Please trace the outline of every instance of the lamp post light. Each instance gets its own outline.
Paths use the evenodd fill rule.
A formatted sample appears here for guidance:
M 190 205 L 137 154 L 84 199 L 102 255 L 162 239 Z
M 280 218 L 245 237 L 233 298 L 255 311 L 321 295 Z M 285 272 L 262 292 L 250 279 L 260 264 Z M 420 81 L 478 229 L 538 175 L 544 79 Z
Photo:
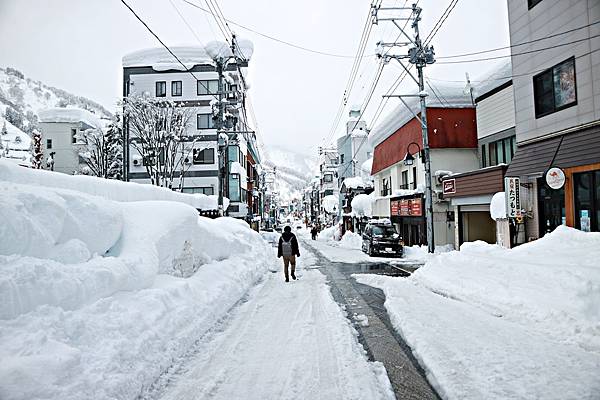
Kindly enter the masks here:
M 419 154 L 421 152 L 421 148 L 418 143 L 414 142 L 412 142 L 408 144 L 407 148 L 407 152 L 403 160 L 404 165 L 407 166 L 412 166 L 414 163 L 415 157 L 411 154 L 410 150 L 410 146 L 412 145 L 416 145 L 419 150 Z

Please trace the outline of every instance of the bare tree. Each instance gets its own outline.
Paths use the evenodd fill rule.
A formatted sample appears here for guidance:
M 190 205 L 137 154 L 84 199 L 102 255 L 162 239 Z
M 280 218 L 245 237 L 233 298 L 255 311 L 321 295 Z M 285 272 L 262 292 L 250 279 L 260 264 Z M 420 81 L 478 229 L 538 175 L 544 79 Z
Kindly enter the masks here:
M 191 117 L 190 109 L 182 104 L 167 100 L 160 100 L 144 96 L 133 96 L 125 99 L 124 106 L 124 114 L 130 129 L 131 145 L 142 157 L 142 162 L 150 178 L 152 184 L 173 189 L 173 182 L 176 175 L 182 176 L 179 183 L 179 190 L 181 190 L 184 176 L 192 162 L 185 163 L 185 159 L 191 159 L 194 148 L 195 140 L 186 135 L 186 129 Z M 191 146 L 184 144 L 191 142 Z
M 122 167 L 122 132 L 118 116 L 105 130 L 97 128 L 89 129 L 78 134 L 79 151 L 79 155 L 86 163 L 89 174 L 99 177 L 111 179 L 120 179 Z

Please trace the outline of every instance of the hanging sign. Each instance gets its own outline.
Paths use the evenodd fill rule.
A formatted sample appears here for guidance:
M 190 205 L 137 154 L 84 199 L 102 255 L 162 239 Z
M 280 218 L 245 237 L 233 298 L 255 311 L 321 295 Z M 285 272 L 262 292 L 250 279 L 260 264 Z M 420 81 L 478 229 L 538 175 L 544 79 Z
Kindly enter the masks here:
M 561 168 L 553 167 L 547 171 L 545 176 L 546 182 L 550 188 L 557 190 L 563 187 L 565 183 L 565 175 Z
M 448 179 L 443 181 L 443 193 L 446 194 L 452 194 L 456 193 L 456 190 L 455 179 Z
M 520 179 L 511 177 L 505 177 L 505 188 L 506 208 L 507 218 L 515 218 L 521 216 L 520 193 Z

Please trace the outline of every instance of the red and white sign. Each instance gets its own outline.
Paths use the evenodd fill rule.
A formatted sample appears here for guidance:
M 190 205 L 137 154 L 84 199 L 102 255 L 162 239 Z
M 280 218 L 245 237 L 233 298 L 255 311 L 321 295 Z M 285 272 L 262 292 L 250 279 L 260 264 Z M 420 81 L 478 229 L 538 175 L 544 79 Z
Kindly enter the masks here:
M 552 167 L 547 171 L 545 176 L 546 182 L 550 188 L 557 190 L 564 186 L 566 180 L 564 172 L 560 168 Z
M 452 194 L 456 193 L 456 186 L 455 179 L 448 179 L 443 181 L 443 193 L 446 194 Z

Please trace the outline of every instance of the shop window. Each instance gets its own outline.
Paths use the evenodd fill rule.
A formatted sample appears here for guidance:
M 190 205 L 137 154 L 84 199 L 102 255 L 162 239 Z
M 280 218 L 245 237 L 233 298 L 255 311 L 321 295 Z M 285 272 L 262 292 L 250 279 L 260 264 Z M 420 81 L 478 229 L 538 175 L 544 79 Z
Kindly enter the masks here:
M 547 115 L 575 105 L 577 104 L 575 68 L 575 59 L 571 58 L 533 77 L 533 81 L 535 108 L 535 117 L 540 118 Z
M 575 217 L 575 227 L 583 231 L 600 231 L 600 170 L 575 174 L 573 175 L 574 181 Z

